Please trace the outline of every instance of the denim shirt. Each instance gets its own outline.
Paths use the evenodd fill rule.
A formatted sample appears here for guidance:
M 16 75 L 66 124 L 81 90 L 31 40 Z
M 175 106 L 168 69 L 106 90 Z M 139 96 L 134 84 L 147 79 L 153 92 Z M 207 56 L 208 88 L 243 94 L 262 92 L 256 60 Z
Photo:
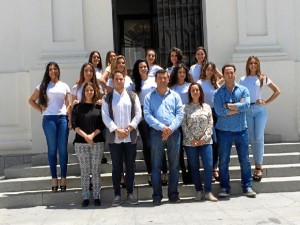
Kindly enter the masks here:
M 147 94 L 144 100 L 144 115 L 145 119 L 149 126 L 157 130 L 162 130 L 164 126 L 168 126 L 174 131 L 181 125 L 183 118 L 183 113 L 182 102 L 180 96 L 175 92 L 169 89 L 163 96 L 158 93 L 156 89 L 155 90 Z
M 246 119 L 246 115 L 245 111 L 250 107 L 250 95 L 248 89 L 245 87 L 236 83 L 231 93 L 223 84 L 216 92 L 214 96 L 214 108 L 218 117 L 218 122 L 217 120 L 216 128 L 220 130 L 227 131 L 235 132 L 245 130 L 247 127 Z M 226 115 L 231 111 L 223 106 L 227 103 L 234 103 L 238 110 L 238 113 L 231 115 Z M 245 101 L 240 102 L 242 98 Z

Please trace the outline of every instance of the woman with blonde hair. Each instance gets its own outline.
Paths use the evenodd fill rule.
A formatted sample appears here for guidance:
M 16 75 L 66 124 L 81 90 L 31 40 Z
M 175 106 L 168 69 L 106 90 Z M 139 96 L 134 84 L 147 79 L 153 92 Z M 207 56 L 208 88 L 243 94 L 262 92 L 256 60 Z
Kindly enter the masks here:
M 106 89 L 108 79 L 111 73 L 111 65 L 113 60 L 116 56 L 116 53 L 113 51 L 108 51 L 106 54 L 106 59 L 105 66 L 106 66 L 105 70 L 102 75 L 99 81 L 100 81 L 101 86 L 105 89 Z
M 116 70 L 120 71 L 124 76 L 125 74 L 125 89 L 128 91 L 132 91 L 134 87 L 132 79 L 128 76 L 127 72 L 126 61 L 125 56 L 121 55 L 117 55 L 113 60 L 111 66 L 111 73 Z M 106 88 L 107 92 L 111 92 L 113 89 L 114 88 L 113 83 L 111 76 L 108 79 L 107 86 Z
M 250 93 L 250 108 L 246 111 L 246 115 L 247 123 L 249 134 L 249 141 L 252 149 L 255 165 L 255 170 L 253 174 L 253 180 L 259 182 L 261 181 L 263 174 L 263 170 L 262 166 L 263 162 L 264 146 L 264 132 L 267 120 L 267 112 L 264 105 L 268 104 L 276 99 L 280 93 L 280 90 L 274 82 L 268 77 L 261 72 L 259 59 L 255 56 L 250 56 L 246 63 L 246 76 L 241 77 L 239 84 L 247 87 Z M 262 90 L 265 86 L 269 87 L 273 93 L 267 100 L 262 100 Z

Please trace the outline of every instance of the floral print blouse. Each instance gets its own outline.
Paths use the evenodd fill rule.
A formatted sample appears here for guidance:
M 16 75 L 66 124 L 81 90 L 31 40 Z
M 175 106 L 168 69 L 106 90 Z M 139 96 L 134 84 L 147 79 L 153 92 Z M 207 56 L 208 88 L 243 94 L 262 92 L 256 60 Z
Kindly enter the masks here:
M 203 107 L 202 108 L 200 104 L 193 103 L 189 103 L 184 106 L 184 116 L 182 124 L 183 136 L 183 145 L 186 146 L 194 146 L 192 145 L 192 141 L 193 139 L 200 140 L 198 139 L 204 138 L 205 142 L 205 144 L 212 144 L 212 132 L 213 122 L 212 113 L 211 109 L 209 105 L 205 103 L 203 103 Z

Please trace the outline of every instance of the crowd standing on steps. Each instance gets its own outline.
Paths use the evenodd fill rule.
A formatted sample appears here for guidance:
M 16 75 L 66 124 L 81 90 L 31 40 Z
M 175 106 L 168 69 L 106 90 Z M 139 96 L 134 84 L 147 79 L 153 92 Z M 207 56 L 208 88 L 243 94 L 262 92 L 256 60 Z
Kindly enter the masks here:
M 158 63 L 159 54 L 153 49 L 146 49 L 144 59 L 137 59 L 129 75 L 125 57 L 109 50 L 106 55 L 105 70 L 102 66 L 102 59 L 99 51 L 92 51 L 87 62 L 81 68 L 79 77 L 71 91 L 68 85 L 60 80 L 60 68 L 56 62 L 48 62 L 42 81 L 38 85 L 29 99 L 29 104 L 42 114 L 42 126 L 46 137 L 50 170 L 52 192 L 67 191 L 67 172 L 68 156 L 67 147 L 69 130 L 73 128 L 76 133 L 74 143 L 75 152 L 78 158 L 81 172 L 82 207 L 89 206 L 91 190 L 95 206 L 101 205 L 101 168 L 103 163 L 107 163 L 107 159 L 104 155 L 105 144 L 108 144 L 112 166 L 112 184 L 114 192 L 112 199 L 112 206 L 122 205 L 121 186 L 127 189 L 126 201 L 134 205 L 139 204 L 138 196 L 134 194 L 137 145 L 138 136 L 141 136 L 143 154 L 148 176 L 147 181 L 153 192 L 152 199 L 154 205 L 160 205 L 164 196 L 162 186 L 167 186 L 167 198 L 172 203 L 180 203 L 180 195 L 178 187 L 181 178 L 184 184 L 195 184 L 195 201 L 208 200 L 214 202 L 218 201 L 212 190 L 212 183 L 219 182 L 220 187 L 218 198 L 230 197 L 231 192 L 229 164 L 232 144 L 235 144 L 239 159 L 241 174 L 241 188 L 246 197 L 256 197 L 256 193 L 252 188 L 252 181 L 261 182 L 263 175 L 264 135 L 267 118 L 265 105 L 275 100 L 280 94 L 280 89 L 270 78 L 261 72 L 261 63 L 257 56 L 250 56 L 246 62 L 246 74 L 236 83 L 236 67 L 232 64 L 225 64 L 220 72 L 214 63 L 208 60 L 206 48 L 200 47 L 195 50 L 195 63 L 190 68 L 186 65 L 183 51 L 175 46 L 169 52 L 166 71 Z M 255 168 L 252 174 L 249 156 L 249 143 L 253 154 Z M 267 86 L 274 93 L 264 101 L 262 92 Z M 57 173 L 57 153 L 59 154 L 60 174 L 60 182 Z M 203 179 L 199 170 L 201 164 L 204 168 Z

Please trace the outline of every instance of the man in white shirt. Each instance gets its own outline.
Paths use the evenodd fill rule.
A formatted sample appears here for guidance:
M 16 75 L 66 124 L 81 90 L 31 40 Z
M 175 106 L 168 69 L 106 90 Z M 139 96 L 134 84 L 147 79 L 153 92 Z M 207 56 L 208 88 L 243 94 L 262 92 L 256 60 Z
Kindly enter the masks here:
M 127 183 L 127 201 L 131 204 L 138 204 L 138 203 L 133 194 L 136 152 L 137 132 L 136 128 L 141 120 L 141 107 L 139 99 L 136 94 L 130 91 L 126 91 L 125 86 L 125 76 L 119 71 L 114 71 L 112 74 L 112 78 L 114 86 L 114 90 L 106 95 L 105 99 L 102 106 L 102 117 L 104 123 L 108 129 L 106 133 L 106 141 L 109 145 L 112 162 L 112 176 L 114 191 L 114 198 L 111 206 L 119 206 L 121 203 L 121 197 L 120 182 L 123 164 L 123 156 L 125 160 Z

